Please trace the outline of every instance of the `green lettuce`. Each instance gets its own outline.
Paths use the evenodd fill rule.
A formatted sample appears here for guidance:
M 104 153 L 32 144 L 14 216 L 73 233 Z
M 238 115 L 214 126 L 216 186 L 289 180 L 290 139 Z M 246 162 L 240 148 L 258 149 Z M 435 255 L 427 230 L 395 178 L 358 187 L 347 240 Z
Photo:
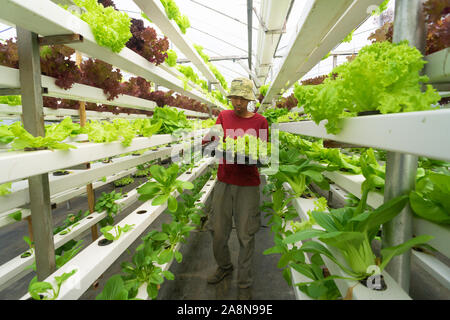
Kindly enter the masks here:
M 130 29 L 131 21 L 129 17 L 126 13 L 116 10 L 112 7 L 105 8 L 95 0 L 74 0 L 74 2 L 77 6 L 86 8 L 86 12 L 82 13 L 80 17 L 81 19 L 89 24 L 94 35 L 96 42 L 100 45 L 110 48 L 113 52 L 117 53 L 121 51 L 132 36 Z

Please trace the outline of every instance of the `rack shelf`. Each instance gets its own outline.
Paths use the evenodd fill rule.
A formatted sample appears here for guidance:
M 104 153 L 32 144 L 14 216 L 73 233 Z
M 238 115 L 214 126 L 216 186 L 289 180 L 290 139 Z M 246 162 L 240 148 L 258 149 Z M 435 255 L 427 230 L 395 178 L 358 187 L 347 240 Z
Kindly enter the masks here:
M 55 177 L 49 173 L 50 195 L 52 200 L 56 195 L 75 188 L 81 187 L 105 177 L 127 170 L 143 163 L 156 159 L 170 157 L 171 153 L 178 153 L 184 146 L 180 144 L 172 147 L 165 147 L 156 151 L 149 150 L 140 156 L 129 156 L 112 159 L 112 163 L 92 163 L 90 170 L 68 170 L 71 174 Z M 29 196 L 28 181 L 23 180 L 12 184 L 12 193 L 1 197 L 2 201 L 0 206 L 0 210 L 4 211 L 29 204 Z
M 54 278 L 66 272 L 70 272 L 74 269 L 78 270 L 73 277 L 62 286 L 57 300 L 71 300 L 78 299 L 100 275 L 104 273 L 109 267 L 148 227 L 167 207 L 167 204 L 158 206 L 152 206 L 149 201 L 142 205 L 121 221 L 118 225 L 123 226 L 127 224 L 136 226 L 132 230 L 126 233 L 107 247 L 102 247 L 98 246 L 98 242 L 105 238 L 103 236 L 83 250 L 65 265 L 48 277 L 45 281 L 54 283 Z M 199 160 L 199 167 L 194 169 L 190 175 L 182 174 L 178 179 L 184 181 L 193 181 L 196 177 L 200 176 L 207 167 L 214 162 L 214 158 Z M 148 211 L 144 214 L 136 214 L 142 210 Z M 28 293 L 22 299 L 24 300 L 30 298 Z M 178 193 L 173 194 L 178 196 Z
M 304 11 L 303 15 L 298 19 L 300 22 L 298 26 L 299 30 L 295 37 L 291 41 L 289 47 L 289 51 L 286 55 L 262 103 L 262 108 L 272 103 L 272 100 L 278 96 L 283 89 L 288 89 L 303 76 L 309 72 L 316 64 L 369 15 L 368 9 L 370 6 L 382 4 L 382 0 L 362 0 L 358 1 L 340 0 L 331 2 L 326 0 L 310 0 L 305 3 Z
M 97 44 L 88 24 L 66 10 L 60 7 L 56 4 L 48 0 L 35 1 L 31 0 L 8 0 L 2 2 L 2 10 L 0 13 L 0 18 L 16 25 L 43 36 L 63 35 L 72 34 L 79 34 L 83 36 L 83 42 L 67 44 L 68 46 L 89 56 L 98 58 L 120 69 L 142 77 L 153 82 L 197 100 L 210 106 L 214 104 L 205 98 L 202 93 L 194 91 L 185 91 L 181 80 L 174 77 L 170 74 L 158 67 L 154 65 L 138 54 L 127 48 L 123 48 L 121 52 L 116 54 L 108 48 L 100 46 Z
M 280 130 L 292 133 L 326 139 L 389 151 L 404 153 L 427 157 L 432 159 L 450 161 L 450 148 L 442 147 L 450 145 L 450 129 L 448 125 L 450 121 L 450 110 L 446 109 L 441 110 L 377 115 L 360 117 L 348 118 L 342 120 L 342 131 L 337 135 L 332 135 L 327 133 L 323 121 L 318 126 L 312 121 L 308 121 L 285 123 L 279 124 Z
M 115 156 L 164 144 L 179 141 L 180 139 L 167 134 L 165 135 L 155 135 L 150 138 L 140 137 L 134 138 L 129 147 L 125 147 L 118 141 L 107 143 L 81 143 L 77 144 L 77 149 L 69 150 L 57 150 L 53 151 L 47 150 L 29 152 L 25 151 L 4 152 L 0 153 L 0 167 L 2 167 L 0 174 L 0 183 L 9 182 L 44 173 L 73 166 L 87 162 Z M 186 138 L 192 137 L 196 134 L 202 136 L 203 130 L 199 130 L 188 134 Z M 35 163 L 40 163 L 40 166 L 36 166 Z
M 41 75 L 42 87 L 48 88 L 48 94 L 43 94 L 46 96 L 57 98 L 90 102 L 93 103 L 103 104 L 148 111 L 153 111 L 157 105 L 155 102 L 128 95 L 120 95 L 113 100 L 108 100 L 102 89 L 96 88 L 91 86 L 75 83 L 71 89 L 65 90 L 59 87 L 55 83 L 56 79 L 52 77 Z M 0 66 L 0 86 L 7 88 L 16 88 L 20 87 L 20 83 L 19 70 L 12 68 Z M 186 115 L 190 116 L 205 117 L 209 117 L 209 114 L 177 108 L 176 109 L 180 111 L 184 111 Z
M 224 89 L 190 42 L 179 30 L 177 25 L 166 16 L 164 8 L 159 0 L 133 0 L 136 4 L 158 27 L 174 44 L 195 66 L 205 77 L 207 80 L 216 85 L 221 93 L 226 96 L 227 93 Z

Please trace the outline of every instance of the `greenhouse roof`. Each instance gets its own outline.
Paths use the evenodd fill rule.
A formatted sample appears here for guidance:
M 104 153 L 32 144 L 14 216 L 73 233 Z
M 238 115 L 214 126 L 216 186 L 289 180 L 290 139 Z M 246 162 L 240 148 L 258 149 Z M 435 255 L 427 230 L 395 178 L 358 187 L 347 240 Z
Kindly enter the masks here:
M 214 0 L 178 0 L 177 4 L 181 13 L 189 18 L 191 27 L 187 29 L 185 36 L 192 43 L 200 45 L 204 48 L 204 52 L 212 58 L 212 62 L 223 75 L 229 84 L 235 77 L 248 77 L 249 51 L 247 15 L 248 3 L 252 2 L 252 66 L 251 70 L 254 74 L 256 68 L 258 45 L 258 35 L 261 25 L 264 0 L 230 0 L 226 1 Z M 280 39 L 265 84 L 270 82 L 280 68 L 284 57 L 289 51 L 292 40 L 298 32 L 299 27 L 299 19 L 308 1 L 291 1 L 284 29 Z M 379 27 L 384 17 L 371 16 L 354 31 L 352 42 L 339 44 L 333 51 L 350 53 L 357 52 L 365 45 L 371 43 L 366 39 L 373 31 Z M 142 19 L 140 8 L 131 0 L 114 0 L 117 9 L 127 13 L 132 18 Z M 311 78 L 331 72 L 333 65 L 333 56 L 320 62 L 305 75 L 303 79 Z M 0 24 L 0 39 L 7 39 L 15 36 L 15 29 L 5 24 Z M 171 43 L 171 48 L 178 53 L 178 63 L 187 63 L 186 56 Z M 345 55 L 338 55 L 337 64 L 347 61 Z M 145 24 L 153 27 L 162 34 L 157 26 L 144 19 Z M 391 1 L 389 5 L 389 12 L 394 8 L 395 1 Z M 272 16 L 281 13 L 271 12 Z M 201 76 L 200 72 L 196 72 Z M 265 83 L 257 83 L 261 85 Z

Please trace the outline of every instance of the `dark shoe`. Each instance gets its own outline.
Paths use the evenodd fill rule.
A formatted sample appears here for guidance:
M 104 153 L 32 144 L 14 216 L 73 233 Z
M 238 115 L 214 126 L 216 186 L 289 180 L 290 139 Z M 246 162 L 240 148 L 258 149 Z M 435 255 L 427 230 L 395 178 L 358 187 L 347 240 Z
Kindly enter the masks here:
M 231 274 L 232 274 L 233 268 L 233 266 L 229 267 L 231 268 L 225 269 L 218 267 L 214 274 L 213 274 L 207 278 L 207 282 L 210 284 L 216 284 L 223 280 L 225 277 Z
M 239 288 L 238 295 L 238 300 L 252 300 L 252 296 L 251 287 L 247 288 Z

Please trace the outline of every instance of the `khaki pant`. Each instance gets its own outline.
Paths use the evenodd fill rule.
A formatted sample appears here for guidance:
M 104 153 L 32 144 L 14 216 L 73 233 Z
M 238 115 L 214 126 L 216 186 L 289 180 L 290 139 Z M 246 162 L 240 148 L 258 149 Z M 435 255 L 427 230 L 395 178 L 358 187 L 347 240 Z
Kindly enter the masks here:
M 229 237 L 232 229 L 232 218 L 234 215 L 234 220 L 240 247 L 238 259 L 238 284 L 240 288 L 246 288 L 252 286 L 252 274 L 251 270 L 255 241 L 255 233 L 260 229 L 260 191 L 259 186 L 240 186 L 232 185 L 217 181 L 214 189 L 211 206 L 211 210 L 208 222 L 208 228 L 211 232 L 213 240 L 213 250 L 216 261 L 219 266 L 224 269 L 231 267 L 231 262 L 228 244 Z

